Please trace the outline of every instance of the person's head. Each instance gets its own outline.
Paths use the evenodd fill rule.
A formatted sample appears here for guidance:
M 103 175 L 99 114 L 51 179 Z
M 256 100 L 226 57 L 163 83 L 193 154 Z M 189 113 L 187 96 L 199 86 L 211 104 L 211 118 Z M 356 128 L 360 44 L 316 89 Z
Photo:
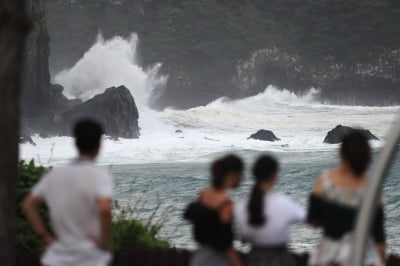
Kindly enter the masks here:
M 253 167 L 252 172 L 257 185 L 258 184 L 262 185 L 262 184 L 274 182 L 276 178 L 278 170 L 278 163 L 276 159 L 271 156 L 267 155 L 263 155 L 258 158 Z
M 93 120 L 89 119 L 82 119 L 75 123 L 73 130 L 73 135 L 75 139 L 75 143 L 80 155 L 83 155 L 94 159 L 98 154 L 100 147 L 101 141 L 101 137 L 103 133 L 102 126 L 97 122 Z
M 261 226 L 265 223 L 267 219 L 264 214 L 264 205 L 263 196 L 266 191 L 271 189 L 276 181 L 279 166 L 276 159 L 268 155 L 261 155 L 255 163 L 253 167 L 253 174 L 255 181 L 248 205 L 249 221 L 248 221 L 251 226 Z
M 365 133 L 361 130 L 354 130 L 344 137 L 341 145 L 340 152 L 342 163 L 346 165 L 353 173 L 355 176 L 360 177 L 364 175 L 368 167 L 371 160 L 371 148 L 369 144 L 368 139 Z
M 227 155 L 223 157 L 218 159 L 212 163 L 211 168 L 212 182 L 212 186 L 216 189 L 225 189 L 234 188 L 239 186 L 241 180 L 244 167 L 243 161 L 239 157 L 235 155 Z

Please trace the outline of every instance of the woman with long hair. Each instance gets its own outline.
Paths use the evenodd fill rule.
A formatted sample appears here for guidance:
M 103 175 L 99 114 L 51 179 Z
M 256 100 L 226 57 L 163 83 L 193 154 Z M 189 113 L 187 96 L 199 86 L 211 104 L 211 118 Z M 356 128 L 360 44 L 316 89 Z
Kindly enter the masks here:
M 309 224 L 323 229 L 323 236 L 316 249 L 309 261 L 309 265 L 315 266 L 336 265 L 346 265 L 350 266 L 351 249 L 353 238 L 352 233 L 358 209 L 363 199 L 365 185 L 367 181 L 366 171 L 371 160 L 371 150 L 368 140 L 363 131 L 355 130 L 343 138 L 340 150 L 340 163 L 338 167 L 324 172 L 317 179 L 310 197 L 309 208 L 307 220 Z M 365 265 L 372 266 L 377 266 L 384 265 L 386 255 L 385 252 L 385 243 L 383 207 L 381 202 L 377 202 L 376 205 L 377 210 L 374 219 L 372 229 L 365 259 Z
M 235 206 L 235 223 L 241 240 L 251 245 L 251 250 L 247 257 L 246 265 L 251 266 L 267 266 L 265 265 L 277 266 L 294 265 L 294 261 L 288 250 L 287 246 L 290 236 L 290 226 L 295 223 L 301 223 L 305 218 L 305 212 L 303 208 L 286 195 L 273 191 L 278 175 L 278 163 L 273 157 L 266 155 L 262 155 L 256 162 L 253 168 L 253 174 L 255 182 L 250 196 L 242 199 Z
M 243 168 L 243 163 L 241 159 L 234 155 L 228 155 L 213 162 L 211 168 L 211 185 L 200 192 L 197 200 L 189 205 L 184 214 L 184 218 L 190 221 L 193 225 L 194 237 L 201 247 L 192 257 L 190 262 L 190 266 L 241 266 L 243 265 L 238 253 L 233 248 L 233 232 L 232 228 L 233 210 L 233 205 L 228 194 L 228 190 L 238 187 L 242 178 Z

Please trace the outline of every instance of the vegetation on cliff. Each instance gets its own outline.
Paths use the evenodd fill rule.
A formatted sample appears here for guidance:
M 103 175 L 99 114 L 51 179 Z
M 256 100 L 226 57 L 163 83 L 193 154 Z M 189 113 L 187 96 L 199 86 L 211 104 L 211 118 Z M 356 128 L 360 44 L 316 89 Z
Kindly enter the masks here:
M 64 3 L 63 7 L 55 2 L 51 3 L 50 10 L 67 11 L 62 14 L 50 13 L 55 42 L 60 38 L 68 38 L 82 54 L 88 47 L 88 37 L 91 43 L 100 28 L 107 37 L 118 34 L 127 35 L 134 31 L 139 32 L 141 60 L 144 65 L 160 62 L 164 64 L 163 70 L 170 75 L 167 102 L 175 100 L 178 94 L 201 98 L 198 103 L 204 103 L 220 95 L 234 96 L 239 94 L 240 90 L 232 81 L 238 63 L 259 49 L 275 47 L 292 56 L 301 64 L 305 73 L 310 76 L 315 75 L 313 69 L 328 69 L 336 65 L 343 66 L 341 75 L 354 72 L 357 64 L 375 64 L 379 58 L 400 47 L 400 3 L 395 0 L 269 0 L 200 0 L 196 1 L 186 0 L 104 0 L 100 1 L 86 0 L 75 1 L 81 9 L 66 7 L 65 1 L 57 0 Z M 385 84 L 389 93 L 395 94 L 397 84 Z M 79 38 L 86 39 L 86 47 L 82 48 L 79 44 Z M 333 86 L 335 90 L 349 83 L 346 79 L 338 86 Z M 72 25 L 66 25 L 64 16 L 68 16 Z M 359 85 L 361 93 L 367 88 Z M 374 86 L 381 83 L 375 81 Z
M 146 14 L 146 23 L 138 23 L 138 29 L 142 37 L 144 57 L 151 61 L 159 60 L 159 55 L 165 53 L 164 57 L 167 62 L 179 58 L 184 58 L 191 54 L 201 60 L 210 59 L 215 61 L 237 59 L 257 49 L 273 45 L 292 54 L 301 56 L 305 60 L 311 62 L 323 62 L 329 55 L 338 63 L 352 64 L 370 60 L 381 54 L 385 50 L 398 49 L 400 44 L 400 2 L 393 0 L 337 0 L 333 1 L 323 0 L 302 0 L 298 1 L 284 0 L 273 0 L 269 1 L 259 0 L 244 1 L 240 0 L 171 1 L 153 1 L 153 11 Z

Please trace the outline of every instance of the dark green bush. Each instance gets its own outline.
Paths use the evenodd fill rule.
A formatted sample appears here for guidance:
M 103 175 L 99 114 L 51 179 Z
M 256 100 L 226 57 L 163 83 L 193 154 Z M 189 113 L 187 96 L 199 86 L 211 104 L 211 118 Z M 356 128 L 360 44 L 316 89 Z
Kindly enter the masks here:
M 28 195 L 33 186 L 38 182 L 40 178 L 48 169 L 44 167 L 40 166 L 35 166 L 33 160 L 28 163 L 24 161 L 19 161 L 19 176 L 17 188 L 17 212 L 16 227 L 17 231 L 16 244 L 18 252 L 26 254 L 36 254 L 40 252 L 45 248 L 41 240 L 31 229 L 28 222 L 25 217 L 22 211 L 21 204 L 26 195 Z M 47 210 L 45 206 L 42 206 L 39 211 L 42 218 L 47 224 L 48 221 L 47 214 Z
M 133 219 L 126 219 L 120 216 L 113 222 L 112 241 L 112 246 L 114 257 L 114 265 L 120 265 L 120 260 L 124 255 L 124 251 L 130 248 L 136 247 L 155 248 L 168 248 L 169 246 L 167 241 L 158 240 L 156 236 L 159 230 L 159 228 L 155 226 L 147 226 L 140 221 Z
M 158 234 L 159 228 L 155 226 L 147 226 L 140 221 L 133 219 L 119 219 L 113 222 L 113 230 L 112 235 L 113 251 L 117 252 L 121 250 L 125 247 L 132 247 L 136 246 L 145 247 L 166 248 L 169 246 L 168 242 L 157 239 L 156 235 Z

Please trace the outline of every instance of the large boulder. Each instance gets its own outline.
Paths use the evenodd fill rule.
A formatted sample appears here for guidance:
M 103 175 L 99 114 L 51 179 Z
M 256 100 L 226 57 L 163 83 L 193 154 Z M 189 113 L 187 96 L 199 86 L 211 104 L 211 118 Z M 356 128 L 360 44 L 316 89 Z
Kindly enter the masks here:
M 331 144 L 336 144 L 341 143 L 344 137 L 350 133 L 355 129 L 351 127 L 339 125 L 336 126 L 336 127 L 327 133 L 327 135 L 324 140 L 324 143 Z M 366 135 L 369 140 L 378 140 L 379 138 L 374 135 L 368 130 L 362 129 L 362 130 Z
M 280 140 L 272 131 L 268 130 L 260 130 L 255 133 L 249 136 L 248 139 L 254 139 L 258 140 L 274 142 L 274 141 L 278 141 Z
M 138 138 L 140 134 L 138 122 L 139 114 L 133 97 L 128 89 L 124 86 L 107 88 L 104 93 L 98 95 L 84 103 L 73 106 L 72 108 L 60 114 L 56 122 L 58 125 L 58 135 L 62 135 L 71 136 L 71 125 L 80 118 L 92 118 L 102 123 L 105 131 L 105 134 L 114 138 Z

